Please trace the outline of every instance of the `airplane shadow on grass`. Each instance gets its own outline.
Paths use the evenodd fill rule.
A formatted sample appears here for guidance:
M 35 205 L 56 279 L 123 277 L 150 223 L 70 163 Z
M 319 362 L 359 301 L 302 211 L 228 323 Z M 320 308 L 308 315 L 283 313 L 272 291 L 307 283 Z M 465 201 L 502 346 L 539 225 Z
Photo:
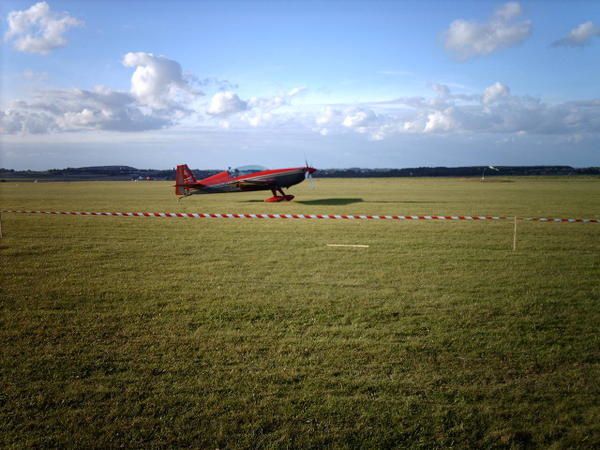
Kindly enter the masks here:
M 299 200 L 294 200 L 294 203 L 297 203 L 305 205 L 346 205 L 363 202 L 363 198 L 324 198 L 326 199 L 307 200 L 303 201 Z M 251 203 L 258 202 L 262 203 L 264 200 L 246 200 L 243 202 Z
M 449 203 L 445 201 L 414 201 L 409 200 L 405 201 L 373 201 L 368 203 L 385 204 L 436 204 Z
M 369 201 L 365 202 L 362 198 L 323 198 L 325 199 L 305 200 L 294 200 L 295 203 L 306 205 L 313 205 L 318 206 L 318 205 L 341 206 L 357 203 L 387 204 L 434 204 L 449 203 L 444 201 Z M 253 199 L 251 200 L 244 200 L 243 203 L 263 203 L 265 200 Z
M 300 201 L 295 202 L 306 205 L 346 205 L 363 202 L 363 198 L 325 198 L 323 199 L 310 200 Z

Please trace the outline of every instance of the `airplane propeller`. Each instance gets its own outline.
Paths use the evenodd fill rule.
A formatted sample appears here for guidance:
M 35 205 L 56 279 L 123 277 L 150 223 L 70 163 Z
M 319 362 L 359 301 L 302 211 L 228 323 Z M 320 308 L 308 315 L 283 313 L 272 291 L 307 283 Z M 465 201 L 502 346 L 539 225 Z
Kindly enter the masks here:
M 316 188 L 315 187 L 314 180 L 312 176 L 312 172 L 315 171 L 309 165 L 307 160 L 305 156 L 305 180 L 308 180 L 309 186 L 312 189 Z

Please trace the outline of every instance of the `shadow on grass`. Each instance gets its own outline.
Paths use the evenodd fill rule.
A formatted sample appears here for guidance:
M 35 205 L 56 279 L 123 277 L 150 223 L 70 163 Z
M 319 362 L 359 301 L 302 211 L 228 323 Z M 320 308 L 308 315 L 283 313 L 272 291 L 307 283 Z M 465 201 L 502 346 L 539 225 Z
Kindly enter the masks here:
M 323 199 L 310 200 L 302 201 L 296 201 L 296 203 L 307 205 L 346 205 L 363 202 L 363 198 L 325 198 Z
M 295 203 L 306 205 L 335 205 L 340 206 L 358 203 L 385 204 L 434 204 L 449 203 L 444 201 L 372 201 L 365 201 L 361 198 L 324 198 L 326 199 L 304 200 L 294 200 Z M 250 200 L 243 200 L 242 203 L 263 203 L 265 200 L 255 199 Z
M 409 201 L 375 201 L 369 202 L 367 203 L 382 204 L 436 204 L 449 203 L 445 201 L 413 201 L 407 200 Z

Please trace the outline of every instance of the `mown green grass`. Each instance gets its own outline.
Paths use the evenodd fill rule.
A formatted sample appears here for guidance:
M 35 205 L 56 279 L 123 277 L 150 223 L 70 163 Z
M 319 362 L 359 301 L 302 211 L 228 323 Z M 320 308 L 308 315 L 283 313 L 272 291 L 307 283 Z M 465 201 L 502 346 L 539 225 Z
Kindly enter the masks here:
M 591 224 L 519 223 L 518 250 L 512 252 L 512 222 L 427 222 L 215 220 L 18 215 L 2 214 L 0 342 L 0 445 L 4 447 L 195 447 L 199 448 L 360 447 L 523 447 L 590 448 L 600 445 L 600 337 L 600 225 Z M 600 179 L 535 178 L 481 183 L 474 180 L 317 180 L 315 191 L 304 184 L 292 190 L 298 201 L 279 204 L 262 203 L 265 192 L 191 197 L 177 203 L 169 183 L 7 183 L 0 185 L 2 208 L 133 211 L 344 213 L 389 214 L 485 214 L 600 218 Z M 330 248 L 327 243 L 368 244 L 369 248 Z

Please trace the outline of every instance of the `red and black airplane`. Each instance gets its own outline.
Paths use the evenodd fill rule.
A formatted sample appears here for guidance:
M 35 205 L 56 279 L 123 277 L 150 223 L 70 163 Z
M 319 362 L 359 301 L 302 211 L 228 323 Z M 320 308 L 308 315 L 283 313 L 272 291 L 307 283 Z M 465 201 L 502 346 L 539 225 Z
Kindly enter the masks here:
M 264 200 L 269 202 L 291 201 L 295 196 L 283 193 L 283 188 L 288 188 L 301 182 L 310 177 L 316 170 L 308 165 L 301 167 L 270 170 L 259 166 L 246 166 L 228 170 L 198 181 L 185 163 L 177 166 L 175 192 L 179 196 L 187 196 L 195 194 L 204 194 L 268 190 L 272 190 L 273 196 Z

